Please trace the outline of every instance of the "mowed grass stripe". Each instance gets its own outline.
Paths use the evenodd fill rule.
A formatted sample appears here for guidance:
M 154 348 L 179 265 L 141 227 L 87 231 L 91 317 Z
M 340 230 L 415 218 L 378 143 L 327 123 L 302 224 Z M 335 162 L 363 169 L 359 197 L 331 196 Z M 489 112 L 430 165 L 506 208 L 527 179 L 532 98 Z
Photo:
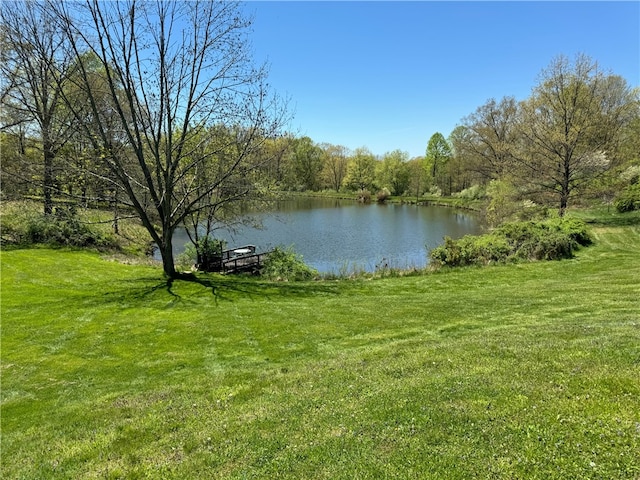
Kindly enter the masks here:
M 43 249 L 2 251 L 2 471 L 5 478 L 637 478 L 640 474 L 640 330 L 639 229 L 633 226 L 596 229 L 596 244 L 567 261 L 465 269 L 413 277 L 368 280 L 279 284 L 250 279 L 207 276 L 214 288 L 179 280 L 168 286 L 157 268 L 109 263 L 93 253 Z

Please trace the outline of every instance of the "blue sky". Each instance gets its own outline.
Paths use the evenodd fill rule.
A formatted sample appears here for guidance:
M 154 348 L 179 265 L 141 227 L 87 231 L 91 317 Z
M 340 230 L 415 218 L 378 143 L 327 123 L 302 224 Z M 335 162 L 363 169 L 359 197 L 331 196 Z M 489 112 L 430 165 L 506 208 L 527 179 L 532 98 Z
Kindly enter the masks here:
M 299 135 L 307 135 L 315 141 L 343 145 L 351 149 L 366 146 L 377 156 L 396 149 L 408 152 L 411 157 L 424 154 L 430 136 L 436 132 L 448 135 L 459 122 L 489 99 L 512 95 L 519 99 L 528 98 L 542 71 L 560 53 L 572 59 L 578 52 L 588 55 L 606 71 L 623 76 L 632 87 L 640 86 L 640 2 L 425 2 L 281 2 L 255 1 L 244 6 L 254 17 L 252 40 L 256 61 L 266 60 L 270 66 L 269 82 L 274 89 L 290 98 L 294 116 L 290 130 Z

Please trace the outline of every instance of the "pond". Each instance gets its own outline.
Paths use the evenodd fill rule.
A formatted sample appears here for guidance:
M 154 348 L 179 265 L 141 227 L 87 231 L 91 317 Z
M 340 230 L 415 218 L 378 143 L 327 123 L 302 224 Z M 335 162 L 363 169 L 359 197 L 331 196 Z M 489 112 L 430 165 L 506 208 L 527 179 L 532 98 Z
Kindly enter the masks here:
M 322 273 L 346 274 L 356 271 L 373 271 L 384 266 L 399 268 L 425 267 L 428 263 L 428 250 L 442 243 L 444 236 L 458 238 L 468 234 L 479 234 L 482 230 L 482 224 L 475 214 L 445 207 L 408 205 L 404 204 L 376 204 L 364 205 L 353 201 L 317 198 L 296 198 L 289 200 L 281 201 L 273 211 L 254 214 L 262 223 L 264 228 L 242 227 L 234 234 L 217 230 L 213 236 L 226 240 L 229 248 L 246 245 L 255 245 L 259 252 L 270 250 L 277 246 L 290 247 L 303 257 L 304 262 Z M 176 253 L 181 252 L 189 241 L 184 231 L 176 231 L 174 238 Z

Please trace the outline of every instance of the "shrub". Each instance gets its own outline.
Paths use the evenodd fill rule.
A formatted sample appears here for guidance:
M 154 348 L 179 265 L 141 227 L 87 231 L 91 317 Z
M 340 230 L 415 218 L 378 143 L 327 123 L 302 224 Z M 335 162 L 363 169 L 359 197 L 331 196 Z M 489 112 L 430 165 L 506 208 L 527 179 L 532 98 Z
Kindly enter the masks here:
M 640 165 L 634 165 L 627 168 L 619 177 L 630 184 L 636 184 L 640 183 Z
M 199 270 L 208 271 L 212 271 L 218 269 L 221 265 L 221 253 L 226 248 L 227 242 L 223 240 L 207 236 L 198 239 L 196 243 L 191 243 L 186 246 L 184 251 L 177 257 L 177 263 L 184 266 L 189 265 L 195 265 Z
M 469 235 L 457 240 L 446 237 L 443 245 L 437 247 L 430 252 L 430 257 L 433 264 L 437 266 L 450 266 L 483 265 L 496 262 L 510 262 L 524 260 L 550 260 L 564 258 L 570 258 L 579 246 L 585 246 L 591 244 L 591 238 L 583 221 L 575 219 L 556 218 L 542 222 L 513 222 L 504 224 L 489 234 L 478 236 Z
M 379 203 L 384 203 L 391 195 L 390 191 L 386 187 L 378 191 L 376 195 L 378 204 Z
M 264 277 L 272 280 L 285 281 L 295 281 L 310 280 L 319 276 L 318 272 L 314 269 L 305 264 L 300 255 L 295 253 L 291 247 L 287 248 L 277 247 L 268 256 L 264 263 L 260 273 Z
M 568 236 L 579 245 L 584 246 L 590 245 L 592 242 L 592 238 L 588 231 L 586 223 L 584 221 L 574 218 L 562 218 L 558 217 L 547 220 L 543 223 L 551 229 L 555 229 Z
M 365 203 L 366 204 L 371 202 L 371 192 L 365 189 L 358 191 L 357 196 L 357 201 L 361 203 Z
M 538 219 L 542 219 L 548 217 L 549 213 L 548 207 L 543 205 L 537 204 L 528 198 L 517 203 L 519 204 L 518 209 L 515 213 L 516 220 L 522 221 Z
M 467 255 L 469 263 L 487 264 L 501 261 L 509 254 L 510 248 L 508 242 L 503 238 L 497 235 L 490 234 L 471 238 L 474 240 L 470 241 L 467 250 Z
M 53 215 L 46 215 L 34 211 L 26 206 L 23 211 L 13 211 L 3 215 L 3 239 L 11 243 L 24 245 L 35 244 L 43 244 L 82 247 L 100 247 L 117 248 L 117 243 L 113 236 L 98 230 L 88 223 L 80 221 L 73 207 L 56 207 Z
M 485 191 L 483 187 L 479 185 L 473 185 L 453 195 L 459 198 L 470 200 L 477 200 L 482 199 L 486 197 Z
M 518 198 L 518 192 L 516 187 L 511 183 L 505 180 L 493 180 L 486 186 L 486 194 L 490 200 L 486 210 L 486 218 L 490 225 L 497 225 L 501 222 L 515 218 L 515 216 L 520 209 Z
M 626 187 L 616 199 L 614 202 L 614 204 L 617 210 L 622 213 L 636 210 L 640 210 L 640 183 L 635 183 Z
M 467 235 L 458 240 L 454 240 L 449 237 L 445 237 L 444 245 L 437 247 L 430 252 L 431 262 L 437 265 L 460 266 L 487 264 L 502 261 L 507 257 L 510 251 L 510 247 L 505 239 L 489 233 L 488 235 L 478 236 Z
M 442 190 L 437 186 L 431 186 L 428 191 L 428 195 L 438 197 L 442 196 Z

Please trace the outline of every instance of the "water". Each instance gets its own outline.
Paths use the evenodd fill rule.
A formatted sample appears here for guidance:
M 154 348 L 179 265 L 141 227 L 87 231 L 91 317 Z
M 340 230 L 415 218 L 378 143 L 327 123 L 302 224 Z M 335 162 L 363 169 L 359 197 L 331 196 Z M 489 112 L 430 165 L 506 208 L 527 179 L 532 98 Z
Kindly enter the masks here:
M 226 240 L 229 248 L 245 245 L 255 245 L 258 252 L 270 250 L 277 246 L 292 247 L 296 253 L 302 255 L 304 262 L 322 273 L 350 273 L 354 271 L 373 271 L 386 265 L 395 268 L 425 267 L 428 262 L 428 250 L 442 243 L 444 235 L 454 238 L 481 232 L 482 225 L 473 214 L 444 207 L 386 204 L 361 205 L 355 202 L 331 199 L 299 198 L 279 203 L 275 211 L 252 215 L 262 221 L 264 228 L 260 230 L 250 227 L 243 227 L 233 234 L 217 230 L 213 236 Z M 184 231 L 178 231 L 173 239 L 178 254 L 189 241 Z

